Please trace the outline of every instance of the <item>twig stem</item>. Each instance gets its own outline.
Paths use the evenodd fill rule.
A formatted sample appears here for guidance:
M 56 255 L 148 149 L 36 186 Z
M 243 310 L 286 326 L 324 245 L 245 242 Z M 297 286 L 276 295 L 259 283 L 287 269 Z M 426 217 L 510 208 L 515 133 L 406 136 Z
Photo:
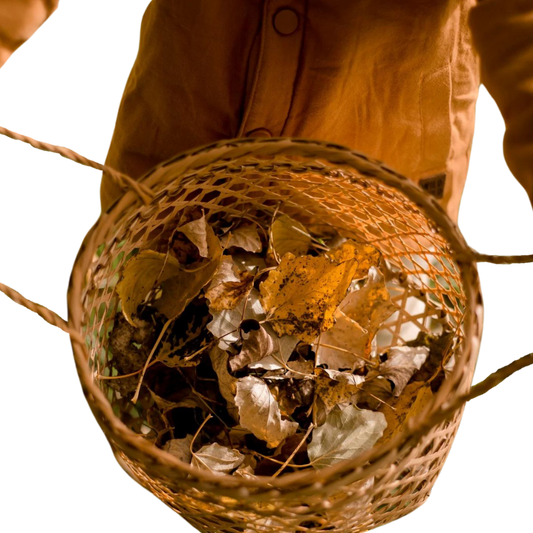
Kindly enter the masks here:
M 137 403 L 142 383 L 144 378 L 145 373 L 149 366 L 152 358 L 162 339 L 168 328 L 174 320 L 173 318 L 167 321 L 164 325 L 150 353 L 148 357 L 142 370 L 140 378 L 134 395 L 132 399 L 132 403 Z
M 308 437 L 315 426 L 311 423 L 308 428 L 304 436 L 298 445 L 293 451 L 282 466 L 273 474 L 273 478 L 277 477 L 289 464 Z

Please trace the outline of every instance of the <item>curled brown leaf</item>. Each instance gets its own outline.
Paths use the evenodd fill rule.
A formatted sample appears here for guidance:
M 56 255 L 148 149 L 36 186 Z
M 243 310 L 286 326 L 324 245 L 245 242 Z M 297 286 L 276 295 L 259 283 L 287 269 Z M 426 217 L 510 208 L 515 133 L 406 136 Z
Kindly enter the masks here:
M 233 373 L 239 370 L 250 364 L 257 362 L 272 354 L 275 348 L 273 339 L 261 325 L 257 320 L 244 320 L 240 325 L 241 336 L 242 340 L 242 347 L 240 353 L 231 359 L 230 366 Z

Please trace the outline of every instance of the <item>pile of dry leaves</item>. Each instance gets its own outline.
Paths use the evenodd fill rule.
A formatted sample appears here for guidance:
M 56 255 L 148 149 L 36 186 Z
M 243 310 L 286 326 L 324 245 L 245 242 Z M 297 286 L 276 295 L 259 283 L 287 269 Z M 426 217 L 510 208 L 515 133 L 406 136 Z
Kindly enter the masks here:
M 358 455 L 397 433 L 406 418 L 422 410 L 446 373 L 445 354 L 454 335 L 446 333 L 438 337 L 422 334 L 413 342 L 378 353 L 375 334 L 398 309 L 392 303 L 384 279 L 386 267 L 377 248 L 341 237 L 335 231 L 318 232 L 285 215 L 274 215 L 264 226 L 246 218 L 206 220 L 202 210 L 187 210 L 160 249 L 142 251 L 127 261 L 117 288 L 123 311 L 117 315 L 108 343 L 119 378 L 108 382 L 121 396 L 132 400 L 153 432 L 155 443 L 181 460 L 212 472 L 241 476 L 274 475 L 309 468 L 322 468 Z

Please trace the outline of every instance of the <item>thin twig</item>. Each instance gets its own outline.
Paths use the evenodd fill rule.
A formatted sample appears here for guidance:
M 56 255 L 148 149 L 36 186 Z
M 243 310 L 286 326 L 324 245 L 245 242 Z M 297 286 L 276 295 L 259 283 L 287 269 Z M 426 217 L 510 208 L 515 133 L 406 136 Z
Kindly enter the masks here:
M 347 353 L 363 360 L 371 365 L 371 366 L 376 367 L 376 363 L 369 359 L 363 356 L 361 356 L 352 351 L 324 343 L 321 343 L 321 346 L 339 351 L 345 353 Z
M 209 405 L 201 394 L 197 392 L 195 388 L 185 375 L 180 367 L 177 367 L 177 369 L 180 373 L 189 387 L 190 387 L 192 392 L 202 401 L 205 406 L 207 411 L 216 418 L 223 424 L 226 429 L 231 429 L 227 425 L 217 414 Z
M 270 246 L 269 246 L 273 253 L 275 261 L 279 264 L 280 262 L 280 258 L 274 247 L 272 246 L 273 238 L 272 227 L 275 220 L 281 204 L 282 203 L 278 203 L 274 212 L 272 216 L 268 232 L 269 242 Z
M 208 421 L 212 418 L 212 414 L 208 414 L 208 416 L 207 416 L 199 427 L 192 439 L 190 445 L 190 453 L 196 457 L 196 455 L 193 451 L 193 445 L 196 439 L 201 431 Z
M 388 407 L 394 411 L 397 409 L 385 401 L 371 393 L 367 391 L 366 391 L 362 388 L 359 389 L 362 390 L 367 394 L 379 402 L 383 404 Z
M 209 398 L 203 395 L 197 391 L 198 390 L 193 389 L 193 394 L 194 394 L 206 402 L 210 402 L 215 404 L 218 405 L 223 405 L 222 403 L 215 400 Z
M 280 465 L 284 465 L 284 462 L 262 454 L 261 453 L 254 450 L 253 453 L 263 458 L 271 461 Z M 299 465 L 291 463 L 291 464 L 286 465 L 292 468 L 302 468 L 310 466 L 310 464 L 303 465 Z
M 164 325 L 150 353 L 142 370 L 141 376 L 138 383 L 135 393 L 132 399 L 132 403 L 137 403 L 142 383 L 144 376 L 152 358 L 162 339 L 166 331 L 170 325 L 174 320 L 173 318 L 167 321 Z
M 298 445 L 293 451 L 291 454 L 282 466 L 274 473 L 272 477 L 274 478 L 276 477 L 285 469 L 301 447 L 310 434 L 311 432 L 314 428 L 315 427 L 313 423 L 311 424 L 310 424 L 304 436 Z
M 318 415 L 317 402 L 318 395 L 317 394 L 317 388 L 315 383 L 313 390 L 313 401 L 311 407 L 312 411 L 312 425 L 317 427 L 318 423 L 317 416 Z M 314 370 L 317 366 L 317 358 L 321 340 L 321 333 L 318 337 L 316 345 L 314 352 Z
M 101 380 L 115 380 L 122 379 L 130 377 L 137 375 L 143 371 L 143 368 L 131 373 L 123 375 L 111 376 L 105 376 L 101 374 L 96 373 L 96 378 L 100 379 Z M 159 362 L 155 360 L 148 365 L 148 367 L 150 367 Z

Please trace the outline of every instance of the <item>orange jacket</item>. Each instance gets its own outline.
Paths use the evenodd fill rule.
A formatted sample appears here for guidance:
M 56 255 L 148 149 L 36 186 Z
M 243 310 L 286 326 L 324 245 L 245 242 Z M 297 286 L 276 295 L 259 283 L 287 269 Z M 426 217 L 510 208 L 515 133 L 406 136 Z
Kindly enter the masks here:
M 219 140 L 243 136 L 288 136 L 324 140 L 345 145 L 383 161 L 440 197 L 450 216 L 456 219 L 466 176 L 473 134 L 475 105 L 480 81 L 479 52 L 483 81 L 499 105 L 506 123 L 505 154 L 509 167 L 533 199 L 533 0 L 483 0 L 476 6 L 473 0 L 153 0 L 143 18 L 140 48 L 122 100 L 107 163 L 136 178 L 152 167 L 181 151 Z M 102 206 L 106 209 L 120 193 L 105 176 L 102 185 Z M 9 31 L 0 15 L 0 43 Z M 44 0 L 26 0 L 20 3 L 36 8 Z M 0 0 L 0 5 L 13 5 L 17 0 Z M 27 32 L 13 41 L 18 43 L 29 36 Z

